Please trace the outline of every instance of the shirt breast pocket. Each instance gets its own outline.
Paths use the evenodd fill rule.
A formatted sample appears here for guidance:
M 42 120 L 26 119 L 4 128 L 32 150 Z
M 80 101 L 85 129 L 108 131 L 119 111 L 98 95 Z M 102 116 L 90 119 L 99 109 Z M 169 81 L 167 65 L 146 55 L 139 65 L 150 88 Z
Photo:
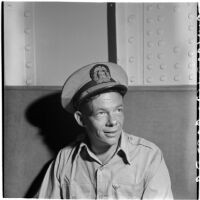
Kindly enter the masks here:
M 120 198 L 127 199 L 140 199 L 142 198 L 143 190 L 144 190 L 143 183 L 136 184 L 120 183 L 116 183 L 112 185 L 113 187 L 113 198 L 122 199 Z

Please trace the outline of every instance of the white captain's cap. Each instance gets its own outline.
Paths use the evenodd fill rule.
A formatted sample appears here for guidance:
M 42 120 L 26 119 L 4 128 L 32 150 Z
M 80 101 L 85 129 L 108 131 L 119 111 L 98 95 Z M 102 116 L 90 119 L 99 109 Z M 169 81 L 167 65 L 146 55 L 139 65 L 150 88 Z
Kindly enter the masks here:
M 63 86 L 61 97 L 62 105 L 65 110 L 71 113 L 78 109 L 80 104 L 88 97 L 104 92 L 108 90 L 113 89 L 117 91 L 123 95 L 127 92 L 128 84 L 128 78 L 126 72 L 122 68 L 122 67 L 117 64 L 109 62 L 102 62 L 104 63 L 97 62 L 99 63 L 94 63 L 83 67 L 74 72 L 66 81 Z

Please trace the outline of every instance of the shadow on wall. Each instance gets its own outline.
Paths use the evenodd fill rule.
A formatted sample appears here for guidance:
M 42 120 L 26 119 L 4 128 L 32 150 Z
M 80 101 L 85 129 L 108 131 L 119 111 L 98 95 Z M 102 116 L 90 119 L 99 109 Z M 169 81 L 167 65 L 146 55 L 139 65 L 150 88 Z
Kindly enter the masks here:
M 33 103 L 27 108 L 26 113 L 26 117 L 29 122 L 33 125 L 39 128 L 40 132 L 38 133 L 44 138 L 44 142 L 47 146 L 51 153 L 55 156 L 60 149 L 74 141 L 79 133 L 84 130 L 78 126 L 72 114 L 66 112 L 62 107 L 60 101 L 60 93 L 61 92 L 46 96 L 40 99 Z M 41 171 L 35 179 L 25 195 L 25 198 L 29 198 L 34 197 L 39 188 L 44 177 L 46 171 L 51 161 L 47 162 Z

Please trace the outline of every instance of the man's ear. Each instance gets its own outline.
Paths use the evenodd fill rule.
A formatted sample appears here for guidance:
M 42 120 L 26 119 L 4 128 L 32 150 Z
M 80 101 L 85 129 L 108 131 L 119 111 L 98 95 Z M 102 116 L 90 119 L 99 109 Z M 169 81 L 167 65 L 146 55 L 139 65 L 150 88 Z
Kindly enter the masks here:
M 77 122 L 80 126 L 84 127 L 83 116 L 81 112 L 80 111 L 76 111 L 74 114 L 74 116 Z

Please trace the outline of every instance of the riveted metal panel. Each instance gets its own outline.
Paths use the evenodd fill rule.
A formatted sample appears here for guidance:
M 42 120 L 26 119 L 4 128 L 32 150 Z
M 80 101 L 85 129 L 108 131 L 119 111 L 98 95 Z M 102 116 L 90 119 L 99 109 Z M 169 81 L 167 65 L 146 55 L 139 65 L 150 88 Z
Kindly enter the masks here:
M 122 65 L 127 72 L 129 77 L 129 85 L 195 85 L 197 77 L 197 3 L 130 3 L 124 4 L 117 4 L 116 16 L 117 34 L 117 51 L 118 63 Z
M 144 70 L 140 67 L 143 65 L 143 34 L 143 4 L 137 4 L 133 3 L 131 4 L 127 3 L 125 4 L 121 3 L 123 4 L 117 4 L 116 8 L 117 12 L 116 18 L 117 24 L 116 22 L 117 38 L 117 62 L 127 71 L 129 80 L 129 85 L 141 85 L 143 81 L 142 77 L 143 71 Z
M 197 7 L 195 3 L 145 3 L 144 6 L 144 71 L 144 85 L 187 85 L 196 84 L 196 76 L 197 50 L 196 46 L 197 42 L 197 21 L 196 19 Z
M 24 47 L 25 43 L 23 29 L 24 31 L 24 3 L 20 2 L 21 3 L 11 2 L 4 2 L 4 8 L 3 6 L 4 12 L 4 66 L 5 84 L 8 85 L 24 85 L 25 75 L 24 62 L 25 64 Z
M 34 40 L 34 3 L 26 2 L 27 3 L 17 2 L 4 2 L 4 56 L 5 63 L 4 67 L 5 71 L 5 85 L 35 85 L 35 66 Z
M 24 18 L 25 25 L 24 29 L 25 39 L 25 63 L 26 77 L 25 84 L 28 85 L 36 85 L 36 75 L 35 56 L 35 41 L 34 32 L 35 34 L 34 25 L 34 3 L 26 2 L 24 8 Z

